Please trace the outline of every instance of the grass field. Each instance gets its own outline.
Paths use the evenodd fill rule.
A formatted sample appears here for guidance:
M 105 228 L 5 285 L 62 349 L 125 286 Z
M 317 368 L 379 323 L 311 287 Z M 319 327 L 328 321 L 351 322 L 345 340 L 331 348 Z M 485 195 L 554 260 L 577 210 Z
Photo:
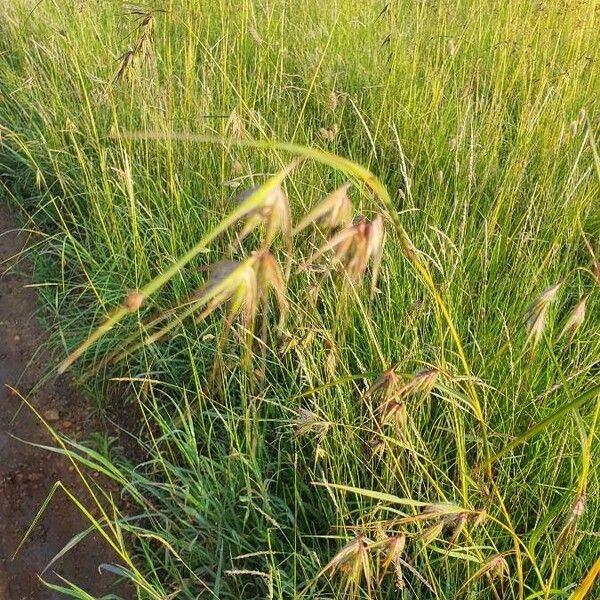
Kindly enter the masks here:
M 274 598 L 537 599 L 598 597 L 600 481 L 597 465 L 600 405 L 600 6 L 596 1 L 501 0 L 232 1 L 164 0 L 151 7 L 87 0 L 1 0 L 0 27 L 0 166 L 5 187 L 39 240 L 33 252 L 60 359 L 94 336 L 72 368 L 103 406 L 110 401 L 132 422 L 135 451 L 125 458 L 109 439 L 67 449 L 121 484 L 124 496 L 93 521 L 121 555 L 121 572 L 135 582 L 139 598 Z M 112 328 L 97 329 L 111 315 Z

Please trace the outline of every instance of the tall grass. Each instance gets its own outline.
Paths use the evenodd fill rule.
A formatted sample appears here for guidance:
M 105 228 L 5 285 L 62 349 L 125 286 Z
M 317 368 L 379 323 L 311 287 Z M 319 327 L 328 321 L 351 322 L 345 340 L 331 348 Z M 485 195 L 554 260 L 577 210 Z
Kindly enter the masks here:
M 107 441 L 99 449 L 61 439 L 60 451 L 118 481 L 124 501 L 99 496 L 100 526 L 120 556 L 119 574 L 132 580 L 140 598 L 393 597 L 436 599 L 594 597 L 600 506 L 598 470 L 600 219 L 597 2 L 455 1 L 284 2 L 166 1 L 151 9 L 118 2 L 0 2 L 0 157 L 4 186 L 40 239 L 34 256 L 53 318 L 55 344 L 98 398 L 136 416 L 130 459 Z

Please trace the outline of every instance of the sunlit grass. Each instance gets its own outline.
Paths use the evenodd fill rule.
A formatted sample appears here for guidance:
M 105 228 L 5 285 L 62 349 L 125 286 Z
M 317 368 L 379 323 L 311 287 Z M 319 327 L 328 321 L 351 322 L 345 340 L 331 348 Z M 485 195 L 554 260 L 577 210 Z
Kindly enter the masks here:
M 121 557 L 121 575 L 134 581 L 140 598 L 391 597 L 448 599 L 594 598 L 600 506 L 597 454 L 600 371 L 599 269 L 600 208 L 598 10 L 596 2 L 379 2 L 163 2 L 154 9 L 82 0 L 40 3 L 0 1 L 0 165 L 8 196 L 22 208 L 26 226 L 41 235 L 35 258 L 54 325 L 54 339 L 68 367 L 96 389 L 100 404 L 118 403 L 117 412 L 135 413 L 138 466 L 107 442 L 100 450 L 62 440 L 61 451 L 117 481 L 130 508 L 126 517 L 98 491 L 102 519 L 93 522 Z

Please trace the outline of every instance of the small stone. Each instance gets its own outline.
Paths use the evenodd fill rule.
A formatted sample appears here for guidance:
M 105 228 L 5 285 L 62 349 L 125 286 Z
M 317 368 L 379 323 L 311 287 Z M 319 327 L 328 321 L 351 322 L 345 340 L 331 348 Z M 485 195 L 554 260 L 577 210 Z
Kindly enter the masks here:
M 45 411 L 44 410 L 43 416 L 46 421 L 50 422 L 50 423 L 59 421 L 60 417 L 58 410 L 54 409 L 49 409 Z
M 18 342 L 22 339 L 21 338 L 19 335 L 15 335 L 13 338 L 13 341 Z
M 72 426 L 72 422 L 68 420 L 65 420 L 60 423 L 61 429 L 70 429 Z

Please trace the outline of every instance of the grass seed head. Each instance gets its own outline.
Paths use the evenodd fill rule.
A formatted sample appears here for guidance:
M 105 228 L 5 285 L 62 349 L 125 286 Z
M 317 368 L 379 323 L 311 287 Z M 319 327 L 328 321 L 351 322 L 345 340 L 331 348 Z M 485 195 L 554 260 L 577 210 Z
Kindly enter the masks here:
M 351 597 L 357 597 L 360 590 L 361 582 L 364 576 L 367 587 L 369 597 L 371 596 L 372 576 L 370 560 L 368 553 L 368 548 L 364 536 L 358 535 L 355 539 L 341 549 L 326 566 L 324 571 L 332 575 L 339 571 L 345 579 L 345 588 Z
M 400 384 L 400 379 L 395 371 L 396 367 L 393 366 L 379 376 L 376 380 L 369 388 L 365 394 L 365 398 L 372 398 L 384 402 L 390 400 L 396 392 Z
M 419 540 L 420 540 L 424 547 L 441 538 L 445 525 L 444 519 L 426 528 L 422 532 L 419 536 Z
M 394 571 L 397 589 L 403 589 L 405 585 L 402 568 L 401 558 L 403 554 L 406 544 L 406 536 L 402 533 L 390 537 L 385 541 L 384 550 L 384 557 L 381 566 L 381 570 L 379 582 L 381 582 L 391 567 L 393 567 Z
M 459 514 L 453 519 L 447 519 L 447 523 L 453 527 L 452 534 L 448 541 L 451 544 L 455 544 L 459 538 L 467 523 L 469 517 L 469 513 L 464 512 Z
M 349 279 L 354 283 L 360 283 L 364 277 L 368 264 L 372 261 L 372 292 L 374 291 L 382 258 L 385 236 L 383 217 L 378 214 L 371 222 L 362 216 L 354 223 L 337 232 L 316 252 L 305 262 L 304 267 L 316 260 L 328 252 L 333 251 L 337 259 L 343 266 Z
M 559 554 L 568 548 L 576 533 L 578 524 L 581 517 L 585 513 L 586 499 L 586 495 L 584 491 L 575 498 L 565 522 L 556 543 L 556 550 Z
M 249 213 L 246 221 L 242 229 L 238 235 L 239 244 L 251 233 L 260 226 L 264 226 L 265 230 L 262 247 L 267 248 L 273 241 L 279 232 L 282 232 L 289 244 L 291 243 L 292 230 L 291 229 L 291 217 L 289 204 L 287 196 L 281 187 L 282 186 L 278 186 L 270 192 L 256 208 Z M 236 197 L 236 203 L 241 204 L 251 196 L 258 189 L 258 185 L 243 192 Z
M 235 107 L 231 112 L 227 120 L 225 127 L 225 131 L 234 138 L 238 139 L 242 139 L 246 137 L 246 132 L 244 124 Z
M 248 34 L 257 46 L 261 46 L 263 43 L 263 41 L 258 32 L 252 25 L 249 25 L 247 29 L 248 33 Z
M 572 342 L 578 330 L 585 320 L 587 300 L 587 296 L 581 299 L 570 314 L 558 338 L 559 339 L 568 334 L 569 336 L 568 345 Z
M 256 278 L 255 265 L 256 259 L 254 255 L 242 262 L 226 260 L 219 261 L 207 267 L 210 273 L 208 282 L 193 296 L 198 301 L 210 295 L 213 309 L 226 302 L 230 301 L 230 315 L 234 317 L 241 313 L 245 315 L 248 322 L 253 322 L 258 302 L 257 295 L 258 284 Z M 208 315 L 209 311 L 204 311 L 196 320 L 200 321 Z
M 508 576 L 509 572 L 509 567 L 507 562 L 505 558 L 502 554 L 498 554 L 490 559 L 488 562 L 489 570 L 490 575 L 494 578 L 501 580 Z
M 395 400 L 392 400 L 383 405 L 382 412 L 382 417 L 381 421 L 383 425 L 387 423 L 391 423 L 398 429 L 403 428 L 406 422 L 406 406 L 404 402 Z
M 338 105 L 338 97 L 334 90 L 329 94 L 328 101 L 328 108 L 333 112 L 335 111 Z
M 119 64 L 115 73 L 112 79 L 112 83 L 114 84 L 126 78 L 129 74 L 134 63 L 136 55 L 135 48 L 128 48 L 118 59 Z
M 143 294 L 137 290 L 131 290 L 127 295 L 124 301 L 124 306 L 130 313 L 134 313 L 138 311 L 141 307 L 145 299 Z
M 412 379 L 403 385 L 397 393 L 402 397 L 410 395 L 428 395 L 434 387 L 440 375 L 440 371 L 435 368 L 427 368 L 419 371 L 414 375 Z
M 296 429 L 296 435 L 300 437 L 312 433 L 316 434 L 319 441 L 324 437 L 329 429 L 330 423 L 322 420 L 313 412 L 305 408 L 301 408 L 299 412 L 297 420 L 295 421 Z
M 336 123 L 329 128 L 323 127 L 319 128 L 319 134 L 322 139 L 328 142 L 334 142 L 339 132 L 339 127 Z
M 527 326 L 528 336 L 527 341 L 533 341 L 534 345 L 539 342 L 543 334 L 545 328 L 549 308 L 555 299 L 562 284 L 562 281 L 561 281 L 545 289 L 536 299 L 529 308 L 527 312 Z
M 280 329 L 284 326 L 289 310 L 284 279 L 282 271 L 279 264 L 273 255 L 267 251 L 261 251 L 256 262 L 256 269 L 258 292 L 259 297 L 258 300 L 259 304 L 264 304 L 268 300 L 268 296 L 270 289 L 274 292 L 277 302 L 279 310 L 279 321 L 278 326 Z
M 310 211 L 298 224 L 293 231 L 295 235 L 313 223 L 320 227 L 328 234 L 340 227 L 346 226 L 351 222 L 353 213 L 353 206 L 349 196 L 348 192 L 352 184 L 349 182 L 343 185 L 330 194 L 321 202 Z

